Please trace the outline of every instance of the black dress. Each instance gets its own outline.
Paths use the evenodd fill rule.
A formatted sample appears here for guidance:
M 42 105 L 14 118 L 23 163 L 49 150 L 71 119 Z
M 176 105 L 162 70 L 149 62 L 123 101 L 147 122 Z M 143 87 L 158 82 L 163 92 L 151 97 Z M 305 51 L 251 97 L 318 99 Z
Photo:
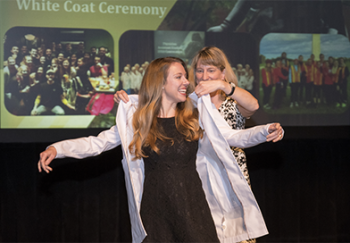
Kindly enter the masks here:
M 185 140 L 184 136 L 177 131 L 175 124 L 175 117 L 171 118 L 158 118 L 158 123 L 163 129 L 166 135 L 174 139 L 174 144 L 157 140 L 157 146 L 161 152 L 157 154 L 148 147 L 142 149 L 148 157 L 144 158 L 145 172 L 144 188 L 141 205 L 141 216 L 147 235 L 143 242 L 219 242 L 215 227 L 199 176 L 196 170 L 196 155 L 198 147 L 198 141 L 189 142 Z

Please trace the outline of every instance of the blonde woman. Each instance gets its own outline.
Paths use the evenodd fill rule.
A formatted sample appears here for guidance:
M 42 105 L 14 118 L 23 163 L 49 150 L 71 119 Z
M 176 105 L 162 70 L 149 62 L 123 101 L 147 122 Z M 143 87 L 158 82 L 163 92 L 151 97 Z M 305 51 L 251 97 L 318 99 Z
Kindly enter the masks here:
M 194 81 L 197 86 L 195 92 L 200 96 L 209 93 L 212 102 L 218 110 L 220 114 L 231 128 L 237 130 L 245 129 L 245 120 L 252 116 L 259 107 L 257 100 L 248 92 L 244 89 L 237 86 L 237 79 L 226 56 L 222 50 L 216 47 L 205 47 L 197 53 L 192 62 L 192 69 L 194 72 Z M 249 186 L 251 185 L 248 171 L 246 155 L 243 149 L 239 147 L 231 147 L 232 154 L 235 156 L 235 161 L 239 166 Z M 251 242 L 255 242 L 255 238 L 248 241 Z M 244 76 L 246 75 L 241 75 L 241 81 Z
M 132 230 L 133 242 L 234 242 L 267 234 L 266 226 L 258 206 L 250 189 L 242 177 L 238 167 L 231 162 L 234 158 L 227 145 L 250 147 L 265 141 L 280 141 L 283 131 L 279 124 L 258 126 L 248 130 L 236 131 L 229 128 L 212 106 L 208 95 L 201 98 L 192 97 L 197 107 L 197 109 L 187 93 L 192 89 L 187 77 L 186 63 L 177 58 L 159 58 L 150 63 L 143 78 L 138 96 L 130 96 L 127 103 L 122 102 L 119 106 L 115 126 L 95 137 L 81 138 L 59 142 L 49 146 L 47 150 L 41 153 L 38 165 L 39 171 L 49 172 L 53 170 L 49 165 L 54 158 L 70 157 L 81 158 L 93 156 L 122 144 L 123 158 L 122 162 L 125 173 Z

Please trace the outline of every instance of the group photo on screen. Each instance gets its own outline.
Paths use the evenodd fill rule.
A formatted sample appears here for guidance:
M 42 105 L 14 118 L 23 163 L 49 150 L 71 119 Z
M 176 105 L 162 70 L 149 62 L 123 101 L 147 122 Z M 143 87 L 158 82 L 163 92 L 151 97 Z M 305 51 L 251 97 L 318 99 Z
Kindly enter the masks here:
M 12 114 L 18 116 L 68 115 L 91 115 L 108 114 L 114 107 L 113 97 L 119 78 L 114 77 L 113 41 L 108 32 L 102 30 L 50 28 L 16 27 L 9 30 L 6 34 L 4 48 L 4 88 L 5 108 Z
M 297 34 L 268 34 L 262 40 L 260 44 L 260 90 L 259 98 L 265 112 L 270 113 L 301 114 L 313 114 L 342 113 L 347 110 L 349 106 L 348 99 L 349 90 L 350 44 L 346 37 L 341 35 Z

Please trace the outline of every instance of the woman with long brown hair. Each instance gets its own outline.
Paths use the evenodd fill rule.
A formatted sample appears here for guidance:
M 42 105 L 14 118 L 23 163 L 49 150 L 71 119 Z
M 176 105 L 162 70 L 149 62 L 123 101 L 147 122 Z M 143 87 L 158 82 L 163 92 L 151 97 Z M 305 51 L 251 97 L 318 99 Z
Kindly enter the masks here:
M 186 64 L 178 58 L 160 58 L 152 61 L 145 73 L 138 96 L 130 96 L 130 102 L 119 104 L 115 126 L 97 136 L 63 141 L 53 144 L 40 154 L 38 169 L 48 173 L 53 170 L 49 165 L 54 158 L 70 157 L 81 158 L 93 156 L 122 144 L 123 161 L 132 229 L 133 242 L 217 242 L 221 241 L 234 242 L 267 234 L 266 227 L 258 206 L 251 191 L 242 178 L 238 167 L 230 162 L 233 158 L 228 146 L 233 145 L 247 147 L 266 141 L 280 141 L 283 131 L 280 125 L 276 123 L 239 131 L 231 130 L 213 107 L 208 96 L 197 99 L 188 97 L 188 93 L 193 89 L 187 78 Z M 196 101 L 197 109 L 192 100 Z

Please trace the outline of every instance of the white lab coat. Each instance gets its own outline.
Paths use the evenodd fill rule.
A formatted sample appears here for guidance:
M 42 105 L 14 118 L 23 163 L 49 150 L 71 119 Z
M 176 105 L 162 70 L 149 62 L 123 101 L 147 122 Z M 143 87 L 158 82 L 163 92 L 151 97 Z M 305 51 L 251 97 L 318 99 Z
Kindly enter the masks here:
M 254 196 L 243 175 L 230 149 L 229 145 L 244 148 L 253 146 L 265 141 L 268 134 L 268 125 L 258 126 L 244 130 L 232 130 L 211 102 L 209 94 L 198 99 L 195 94 L 190 94 L 199 111 L 199 122 L 204 131 L 203 137 L 199 142 L 196 165 L 211 212 L 220 242 L 237 242 L 251 238 L 257 238 L 268 233 L 263 217 Z M 82 158 L 93 156 L 122 144 L 123 158 L 122 163 L 125 174 L 126 185 L 130 217 L 132 226 L 132 238 L 135 243 L 142 242 L 147 234 L 144 229 L 140 215 L 140 209 L 143 190 L 144 174 L 144 159 L 133 160 L 128 148 L 133 136 L 132 122 L 133 114 L 137 108 L 138 96 L 132 94 L 128 103 L 120 102 L 117 114 L 116 125 L 108 130 L 101 132 L 98 136 L 67 140 L 53 144 L 57 151 L 57 158 L 69 157 Z

